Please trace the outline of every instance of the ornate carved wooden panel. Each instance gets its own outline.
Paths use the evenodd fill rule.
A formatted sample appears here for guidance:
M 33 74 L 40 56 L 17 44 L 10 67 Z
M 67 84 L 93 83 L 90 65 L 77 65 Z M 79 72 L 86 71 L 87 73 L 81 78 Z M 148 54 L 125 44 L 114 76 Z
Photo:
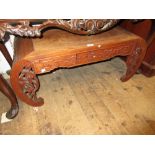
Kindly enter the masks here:
M 105 31 L 111 28 L 119 22 L 119 20 L 117 19 L 72 19 L 68 20 L 62 19 L 51 19 L 43 21 L 38 25 L 32 24 L 32 21 L 30 25 L 30 20 L 22 20 L 16 23 L 15 25 L 7 22 L 0 25 L 0 39 L 3 40 L 5 39 L 6 35 L 9 36 L 9 34 L 17 35 L 23 37 L 37 37 L 41 36 L 41 31 L 46 28 L 49 27 L 55 27 L 59 28 L 64 29 L 73 33 L 80 34 L 90 35 L 91 34 L 97 34 L 97 33 Z

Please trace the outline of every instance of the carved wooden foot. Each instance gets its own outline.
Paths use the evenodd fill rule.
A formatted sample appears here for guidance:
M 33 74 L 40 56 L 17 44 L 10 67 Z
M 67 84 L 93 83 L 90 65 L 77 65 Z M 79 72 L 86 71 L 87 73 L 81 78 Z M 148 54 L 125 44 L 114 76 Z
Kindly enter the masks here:
M 125 75 L 121 77 L 121 81 L 123 81 L 124 82 L 128 80 L 136 73 L 142 62 L 142 61 L 144 58 L 146 51 L 146 42 L 145 44 L 144 40 L 141 40 L 137 45 L 133 51 L 133 53 L 131 55 L 127 56 L 126 64 L 127 66 L 127 70 Z
M 9 119 L 11 119 L 15 117 L 18 113 L 19 109 L 17 100 L 15 95 L 11 88 L 7 82 L 2 76 L 0 73 L 0 90 L 5 96 L 9 98 L 11 105 L 11 107 L 9 111 L 7 112 L 6 117 Z
M 11 81 L 12 86 L 14 90 L 21 100 L 28 104 L 32 106 L 39 106 L 43 105 L 44 102 L 42 98 L 38 97 L 40 98 L 37 97 L 36 93 L 39 88 L 39 81 L 36 75 L 30 62 L 23 60 L 22 61 L 15 63 L 12 68 L 11 73 L 10 79 Z

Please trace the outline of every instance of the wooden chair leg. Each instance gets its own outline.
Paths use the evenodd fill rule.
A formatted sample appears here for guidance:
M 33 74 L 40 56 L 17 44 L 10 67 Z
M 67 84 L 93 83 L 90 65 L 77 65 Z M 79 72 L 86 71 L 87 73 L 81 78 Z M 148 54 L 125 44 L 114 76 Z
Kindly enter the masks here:
M 10 119 L 14 118 L 18 113 L 19 109 L 18 103 L 15 95 L 13 91 L 7 82 L 0 73 L 0 91 L 10 100 L 11 106 L 10 110 L 7 112 L 6 117 Z M 7 61 L 9 64 L 11 68 L 13 61 L 7 49 L 3 43 L 1 41 L 0 43 L 0 50 Z
M 0 50 L 7 61 L 9 64 L 11 68 L 13 61 L 7 49 L 4 44 L 0 42 Z
M 10 110 L 7 112 L 6 117 L 10 119 L 14 118 L 18 113 L 19 109 L 17 100 L 15 95 L 11 88 L 7 82 L 0 73 L 0 91 L 10 100 L 11 106 Z

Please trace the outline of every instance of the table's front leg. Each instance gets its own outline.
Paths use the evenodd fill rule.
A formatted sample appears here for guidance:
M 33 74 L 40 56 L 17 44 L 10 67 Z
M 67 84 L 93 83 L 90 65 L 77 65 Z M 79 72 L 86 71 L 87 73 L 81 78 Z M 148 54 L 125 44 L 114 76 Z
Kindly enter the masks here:
M 10 76 L 10 81 L 13 89 L 18 97 L 23 101 L 32 106 L 40 106 L 44 104 L 43 98 L 39 97 L 37 97 L 37 92 L 40 86 L 40 84 L 39 79 L 38 79 L 36 74 L 33 68 L 33 64 L 32 63 L 28 61 L 23 59 L 15 63 L 12 68 Z
M 14 118 L 18 113 L 19 107 L 18 108 L 18 103 L 15 95 L 13 91 L 7 82 L 0 73 L 0 91 L 10 100 L 11 106 L 10 110 L 7 112 L 6 117 L 10 119 Z

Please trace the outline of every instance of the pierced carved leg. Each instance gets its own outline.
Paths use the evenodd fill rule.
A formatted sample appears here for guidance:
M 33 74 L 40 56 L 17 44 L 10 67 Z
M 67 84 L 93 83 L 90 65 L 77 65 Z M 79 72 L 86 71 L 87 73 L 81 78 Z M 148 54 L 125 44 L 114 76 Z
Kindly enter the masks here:
M 121 81 L 125 82 L 126 81 L 130 79 L 136 72 L 140 66 L 142 62 L 142 61 L 144 58 L 146 51 L 146 45 L 144 41 L 143 41 L 138 45 L 137 45 L 132 54 L 128 56 L 127 57 L 126 63 L 127 67 L 127 70 L 125 75 L 121 77 Z
M 31 67 L 31 63 L 25 61 L 21 61 L 21 62 L 16 63 L 13 67 L 11 71 L 11 75 L 10 78 L 12 86 L 14 90 L 21 100 L 28 104 L 32 106 L 39 106 L 43 105 L 44 102 L 42 98 L 38 97 L 40 98 L 37 97 L 36 92 L 38 91 L 39 87 L 40 86 L 39 81 L 34 71 L 32 65 Z

